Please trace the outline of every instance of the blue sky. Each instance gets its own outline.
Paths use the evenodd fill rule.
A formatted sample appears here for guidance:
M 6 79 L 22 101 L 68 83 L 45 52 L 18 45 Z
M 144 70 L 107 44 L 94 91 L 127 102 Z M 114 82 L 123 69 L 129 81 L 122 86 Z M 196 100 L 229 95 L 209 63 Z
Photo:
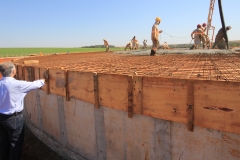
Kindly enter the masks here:
M 17 47 L 79 47 L 89 45 L 103 44 L 103 38 L 107 39 L 111 45 L 122 46 L 127 44 L 134 35 L 142 45 L 143 39 L 147 39 L 149 44 L 151 44 L 151 28 L 157 16 L 161 17 L 162 21 L 159 26 L 165 33 L 161 33 L 160 42 L 162 43 L 166 41 L 170 44 L 183 43 L 190 43 L 191 40 L 190 35 L 198 23 L 207 22 L 208 10 L 209 10 L 210 0 L 203 0 L 199 1 L 193 0 L 153 0 L 149 1 L 135 0 L 123 0 L 119 1 L 113 0 L 88 0 L 20 0 L 0 0 L 0 48 Z M 240 40 L 240 28 L 239 13 L 240 0 L 222 0 L 225 21 L 226 25 L 231 25 L 233 29 L 228 32 L 229 40 Z M 216 0 L 213 18 L 212 25 L 216 27 L 216 33 L 221 27 L 221 23 L 219 13 L 217 0 Z M 187 38 L 177 38 L 168 36 L 166 33 L 175 36 L 183 37 L 190 36 Z

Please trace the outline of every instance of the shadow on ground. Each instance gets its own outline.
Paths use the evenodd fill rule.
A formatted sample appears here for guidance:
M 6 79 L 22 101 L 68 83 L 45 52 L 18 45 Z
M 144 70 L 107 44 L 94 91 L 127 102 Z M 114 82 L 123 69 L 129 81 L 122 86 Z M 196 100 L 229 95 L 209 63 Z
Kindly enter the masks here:
M 25 137 L 22 154 L 21 159 L 22 160 L 66 160 L 63 158 L 52 150 L 37 138 L 25 125 Z

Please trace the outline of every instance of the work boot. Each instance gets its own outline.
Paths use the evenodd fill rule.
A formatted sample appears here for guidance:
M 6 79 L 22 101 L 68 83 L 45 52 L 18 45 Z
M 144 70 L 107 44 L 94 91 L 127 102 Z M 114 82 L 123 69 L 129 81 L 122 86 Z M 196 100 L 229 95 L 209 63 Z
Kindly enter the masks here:
M 195 49 L 193 48 L 196 46 L 192 45 L 189 50 Z
M 155 52 L 152 48 L 150 55 L 150 56 L 154 56 L 155 54 Z

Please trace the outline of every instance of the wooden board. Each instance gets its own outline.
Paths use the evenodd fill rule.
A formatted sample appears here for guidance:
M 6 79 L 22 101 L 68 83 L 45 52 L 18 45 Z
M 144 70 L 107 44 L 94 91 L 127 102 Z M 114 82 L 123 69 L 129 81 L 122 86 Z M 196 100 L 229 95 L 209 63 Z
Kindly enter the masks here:
M 40 78 L 40 69 L 38 67 L 34 67 L 34 80 L 39 80 Z
M 240 82 L 234 82 L 200 81 L 195 81 L 194 84 L 194 124 L 200 126 L 208 128 L 230 132 L 240 134 Z
M 140 76 L 133 76 L 133 109 L 134 113 L 138 114 L 142 114 L 142 77 Z
M 23 66 L 21 65 L 17 65 L 17 73 L 18 77 L 17 75 L 18 80 L 24 80 L 23 71 Z
M 29 81 L 33 81 L 35 76 L 34 73 L 34 68 L 30 66 L 24 66 L 23 68 L 24 76 L 24 80 Z
M 187 124 L 187 80 L 176 79 L 172 79 L 156 77 L 143 77 L 143 84 L 142 88 L 143 92 L 142 98 L 143 96 L 143 114 L 149 116 L 162 119 L 167 120 L 183 123 Z
M 27 65 L 30 64 L 38 64 L 39 62 L 39 60 L 25 60 L 27 61 L 23 61 L 23 64 Z
M 99 101 L 100 105 L 112 108 L 119 110 L 122 110 L 127 111 L 128 99 L 128 77 L 127 75 L 123 75 L 107 74 L 99 73 L 98 76 L 99 96 Z
M 128 105 L 127 109 L 128 113 L 128 118 L 133 118 L 133 77 L 132 76 L 128 76 Z
M 66 75 L 64 70 L 58 69 L 49 69 L 49 79 L 50 93 L 60 95 L 65 97 L 66 95 Z
M 188 116 L 187 115 L 188 121 L 187 120 L 188 129 L 189 131 L 193 131 L 194 125 L 194 80 L 188 80 L 187 85 L 187 104 L 188 106 L 187 110 Z
M 93 73 L 89 72 L 88 72 L 69 71 L 68 72 L 68 78 L 69 96 L 71 98 L 76 98 L 80 100 L 94 104 L 95 103 L 94 94 L 94 88 L 93 77 Z
M 39 68 L 39 78 L 42 79 L 43 79 L 43 74 L 44 72 L 48 72 L 48 69 L 46 68 Z M 45 91 L 46 91 L 47 94 L 49 94 L 49 81 L 50 80 L 46 81 L 44 86 L 40 88 Z
M 99 98 L 98 83 L 98 75 L 95 71 L 93 74 L 94 92 L 95 104 L 95 108 L 99 109 L 97 108 L 101 107 L 99 105 Z

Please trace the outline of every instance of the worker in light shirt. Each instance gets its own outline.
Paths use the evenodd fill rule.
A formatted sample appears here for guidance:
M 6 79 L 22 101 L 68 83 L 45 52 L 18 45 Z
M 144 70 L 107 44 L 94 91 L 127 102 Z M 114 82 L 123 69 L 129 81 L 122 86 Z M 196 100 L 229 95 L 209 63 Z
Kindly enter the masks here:
M 109 45 L 107 40 L 103 39 L 105 48 L 106 48 L 106 52 L 108 52 L 109 48 Z
M 24 98 L 29 91 L 37 89 L 43 86 L 45 81 L 49 78 L 45 72 L 44 75 L 44 79 L 38 80 L 31 82 L 16 80 L 14 77 L 16 73 L 16 69 L 13 63 L 9 62 L 5 62 L 0 64 L 0 73 L 2 74 L 2 78 L 0 81 L 0 160 L 19 160 L 21 156 L 21 152 L 24 139 L 24 120 L 23 113 L 24 105 L 23 107 L 24 102 Z
M 191 46 L 190 49 L 198 49 L 200 44 L 201 44 L 202 37 L 204 33 L 203 32 L 201 28 L 201 26 L 199 23 L 197 26 L 197 30 L 196 28 L 191 34 L 192 39 L 194 39 L 194 45 Z
M 151 39 L 153 44 L 152 47 L 151 51 L 150 56 L 154 56 L 156 53 L 157 49 L 158 49 L 160 44 L 159 41 L 159 34 L 162 33 L 162 30 L 158 30 L 158 25 L 160 24 L 161 20 L 158 16 L 155 20 L 155 22 L 153 26 L 152 25 Z

